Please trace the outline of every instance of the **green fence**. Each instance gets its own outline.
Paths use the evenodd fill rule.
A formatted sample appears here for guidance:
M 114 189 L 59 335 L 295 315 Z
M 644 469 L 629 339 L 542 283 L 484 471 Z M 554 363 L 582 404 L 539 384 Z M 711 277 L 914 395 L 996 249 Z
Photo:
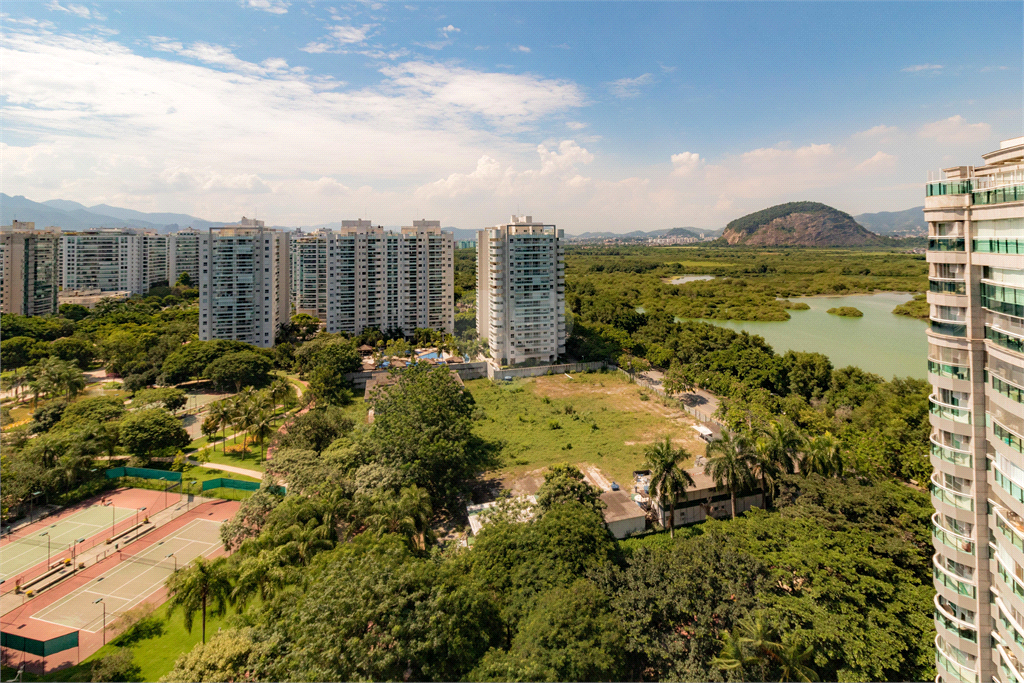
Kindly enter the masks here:
M 261 482 L 254 482 L 225 478 L 216 478 L 207 480 L 202 482 L 202 491 L 218 488 L 228 488 L 249 491 L 257 491 L 261 486 Z M 284 487 L 278 486 L 275 491 L 283 495 L 287 492 Z
M 118 478 L 127 476 L 140 478 L 157 480 L 161 479 L 178 482 L 182 481 L 182 474 L 178 472 L 145 468 L 127 467 L 119 467 L 106 470 L 106 478 L 111 479 Z
M 0 646 L 34 655 L 43 657 L 77 647 L 79 643 L 79 633 L 77 630 L 45 641 L 37 640 L 18 635 L 0 631 Z

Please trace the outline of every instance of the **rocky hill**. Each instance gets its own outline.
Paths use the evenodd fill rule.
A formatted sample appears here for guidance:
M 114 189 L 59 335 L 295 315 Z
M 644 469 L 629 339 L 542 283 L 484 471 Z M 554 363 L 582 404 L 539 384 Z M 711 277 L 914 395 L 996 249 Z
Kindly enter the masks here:
M 752 213 L 730 222 L 723 233 L 723 239 L 730 244 L 740 244 L 754 246 L 811 246 L 822 247 L 855 246 L 888 243 L 886 239 L 866 229 L 855 221 L 849 214 L 818 202 L 791 202 Z

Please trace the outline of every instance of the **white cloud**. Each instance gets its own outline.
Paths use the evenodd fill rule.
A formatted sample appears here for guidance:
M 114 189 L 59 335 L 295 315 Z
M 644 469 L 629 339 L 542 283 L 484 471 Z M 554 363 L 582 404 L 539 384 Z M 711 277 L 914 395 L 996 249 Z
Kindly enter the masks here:
M 65 7 L 59 4 L 58 0 L 51 0 L 45 6 L 52 11 L 60 11 L 73 14 L 81 18 L 102 18 L 90 12 L 90 9 L 82 5 L 78 5 L 70 3 Z
M 366 25 L 358 27 L 342 25 L 332 26 L 329 32 L 332 37 L 340 44 L 344 45 L 347 44 L 360 43 L 366 40 L 368 34 L 372 26 Z
M 591 163 L 594 158 L 593 154 L 578 145 L 572 140 L 566 140 L 559 143 L 558 151 L 550 151 L 543 145 L 538 146 L 537 151 L 541 158 L 541 166 L 540 175 L 550 175 L 574 170 L 577 165 Z
M 367 40 L 375 25 L 369 24 L 357 27 L 347 24 L 328 26 L 327 35 L 317 40 L 310 42 L 299 50 L 312 54 L 333 53 L 346 53 L 346 46 L 361 44 Z M 336 15 L 335 20 L 340 19 Z
M 888 170 L 894 167 L 897 157 L 878 150 L 877 153 L 854 167 L 854 171 L 870 171 L 875 172 L 883 170 Z
M 703 163 L 698 153 L 683 152 L 683 153 L 670 155 L 673 168 L 671 175 L 676 176 L 686 176 L 691 174 Z
M 515 47 L 514 46 L 513 51 L 524 53 L 530 53 L 532 50 L 528 47 L 523 45 L 519 45 Z
M 646 73 L 634 78 L 624 78 L 608 83 L 607 86 L 610 92 L 617 97 L 626 99 L 638 97 L 642 86 L 652 83 L 654 79 L 650 73 Z
M 919 65 L 914 65 L 903 68 L 901 71 L 910 73 L 927 72 L 936 73 L 944 69 L 944 65 L 932 64 L 917 64 Z
M 446 36 L 451 33 L 458 33 L 462 30 L 450 24 L 449 25 L 440 29 L 440 32 Z
M 659 66 L 664 73 L 671 73 L 675 72 L 678 68 L 677 66 L 668 66 L 658 61 Z
M 991 126 L 987 123 L 980 123 L 970 124 L 960 115 L 956 115 L 950 118 L 925 124 L 919 130 L 919 136 L 928 139 L 932 139 L 945 144 L 960 144 L 985 141 L 991 136 Z
M 553 48 L 557 49 L 568 50 L 572 50 L 571 46 L 567 43 L 564 43 L 552 46 Z
M 587 128 L 589 124 L 585 123 L 576 121 L 567 121 L 565 125 L 568 128 L 572 130 L 581 130 Z
M 890 138 L 898 132 L 898 128 L 896 127 L 880 124 L 869 129 L 855 133 L 852 137 L 856 138 L 871 139 L 875 140 L 880 139 Z
M 982 73 L 986 73 L 994 71 L 1004 71 L 1010 68 L 1006 66 L 988 66 L 982 67 L 979 71 Z
M 245 0 L 245 4 L 250 8 L 265 11 L 274 14 L 287 14 L 290 3 L 285 0 Z

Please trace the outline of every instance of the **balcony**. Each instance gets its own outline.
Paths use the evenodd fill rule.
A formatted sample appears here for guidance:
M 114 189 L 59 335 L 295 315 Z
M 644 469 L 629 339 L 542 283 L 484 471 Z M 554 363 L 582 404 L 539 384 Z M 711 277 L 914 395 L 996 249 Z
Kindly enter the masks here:
M 937 553 L 932 559 L 934 580 L 959 594 L 973 599 L 977 599 L 977 587 L 971 580 L 961 576 L 941 566 L 936 559 L 940 556 Z
M 955 449 L 940 444 L 932 440 L 931 443 L 931 455 L 936 457 L 944 461 L 958 466 L 973 467 L 973 456 L 968 452 Z
M 975 238 L 972 242 L 972 251 L 979 253 L 1018 255 L 1024 254 L 1024 238 L 1019 239 L 1015 238 L 1004 239 L 986 238 Z
M 943 527 L 940 521 L 941 517 L 940 513 L 937 512 L 932 515 L 932 532 L 933 538 L 952 549 L 973 555 L 975 554 L 975 543 L 971 538 L 957 533 Z
M 970 409 L 960 406 L 956 406 L 944 403 L 940 401 L 935 396 L 929 396 L 929 402 L 930 406 L 929 413 L 943 419 L 947 419 L 962 424 L 971 424 L 971 413 Z
M 945 294 L 966 295 L 966 283 L 962 280 L 947 280 L 931 279 L 929 283 L 929 292 Z
M 940 636 L 936 636 L 936 654 L 937 666 L 941 676 L 943 671 L 949 674 L 952 679 L 961 683 L 978 683 L 978 677 L 977 672 L 951 658 L 942 651 L 939 647 L 939 640 Z M 976 633 L 974 641 L 976 643 Z
M 936 482 L 936 476 L 940 473 L 933 473 L 930 482 L 930 487 L 932 496 L 946 504 L 961 510 L 970 511 L 974 511 L 974 500 L 972 496 L 963 494 L 945 486 L 946 485 Z
M 928 251 L 947 252 L 965 252 L 965 239 L 962 237 L 944 238 L 938 237 L 929 237 L 928 246 Z
M 942 363 L 929 359 L 928 362 L 928 372 L 939 376 L 962 380 L 970 380 L 970 368 Z

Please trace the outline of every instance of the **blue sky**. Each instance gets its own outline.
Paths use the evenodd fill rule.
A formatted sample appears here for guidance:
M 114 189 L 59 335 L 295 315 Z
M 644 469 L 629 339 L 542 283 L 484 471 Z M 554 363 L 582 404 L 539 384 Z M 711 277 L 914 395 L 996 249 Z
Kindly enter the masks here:
M 313 3 L 278 0 L 84 3 L 51 0 L 47 3 L 3 3 L 3 191 L 39 201 L 56 198 L 123 206 L 144 211 L 179 211 L 221 220 L 258 212 L 274 225 L 308 225 L 362 216 L 387 225 L 407 224 L 416 215 L 467 229 L 496 224 L 517 210 L 574 232 L 691 226 L 714 229 L 745 213 L 784 201 L 816 199 L 852 213 L 903 209 L 922 204 L 922 184 L 928 171 L 955 164 L 981 164 L 980 155 L 1024 129 L 1022 90 L 1024 4 L 1008 3 L 815 3 Z

